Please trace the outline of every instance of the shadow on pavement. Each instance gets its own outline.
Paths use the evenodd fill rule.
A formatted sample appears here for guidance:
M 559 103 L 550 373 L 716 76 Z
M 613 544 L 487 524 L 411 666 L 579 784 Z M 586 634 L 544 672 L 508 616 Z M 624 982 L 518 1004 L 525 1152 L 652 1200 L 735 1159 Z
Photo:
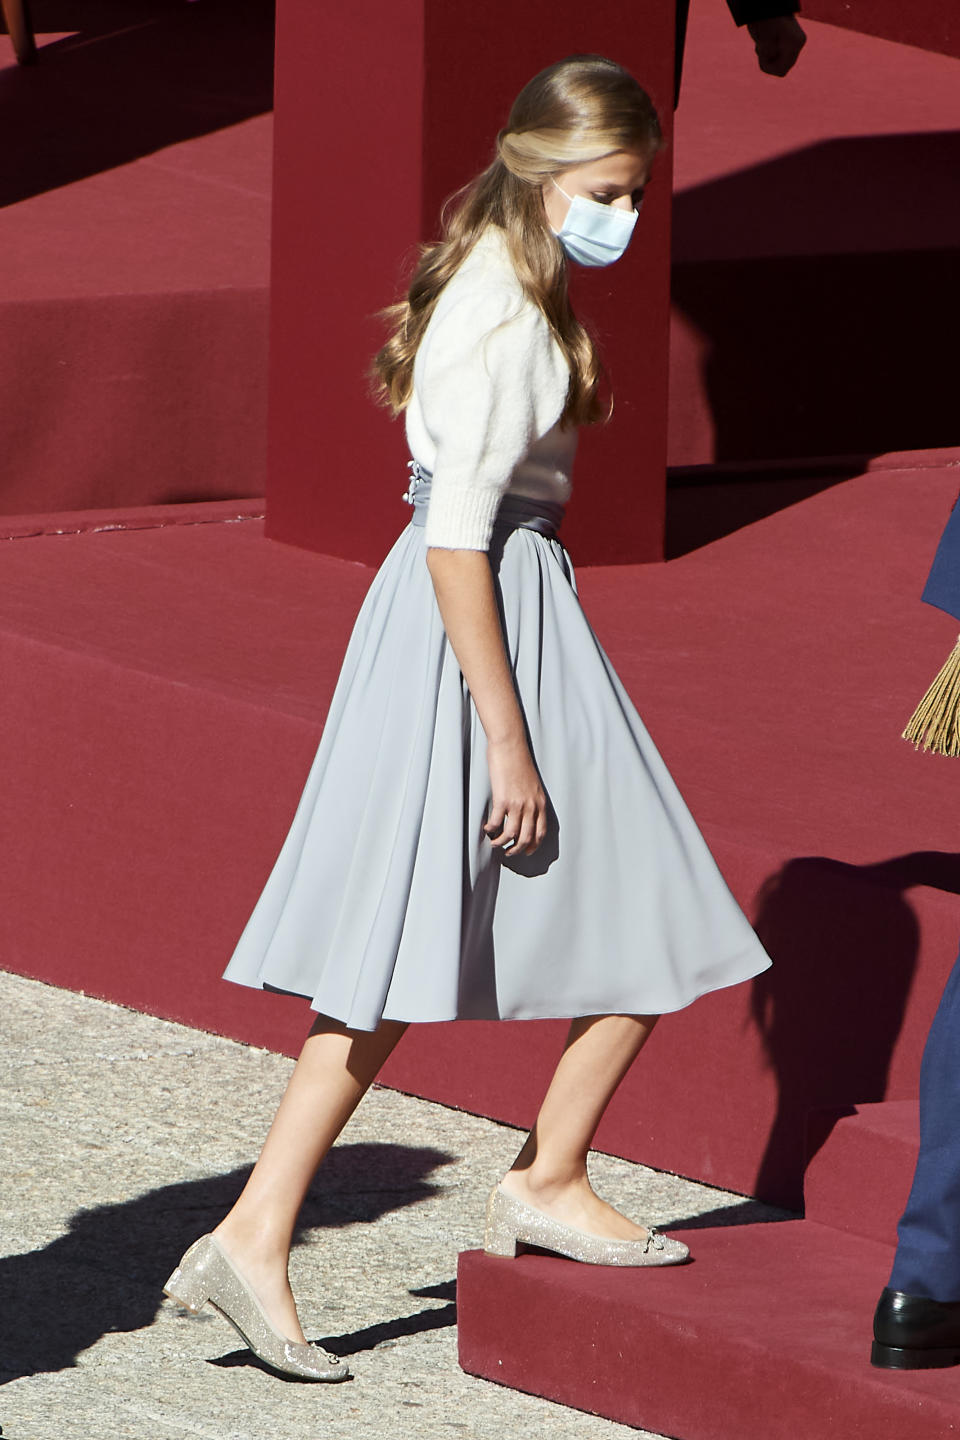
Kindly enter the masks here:
M 423 1309 L 413 1314 L 378 1323 L 348 1334 L 327 1337 L 319 1342 L 323 1348 L 343 1357 L 373 1349 L 384 1341 L 417 1335 L 432 1330 L 455 1326 L 457 1318 L 456 1295 L 456 1280 L 409 1291 L 412 1296 L 449 1301 L 444 1306 Z
M 215 1225 L 235 1199 L 250 1171 L 246 1166 L 221 1175 L 164 1186 L 126 1201 L 76 1212 L 67 1231 L 41 1250 L 0 1258 L 0 1385 L 29 1375 L 63 1370 L 74 1366 L 77 1356 L 108 1333 L 136 1331 L 151 1324 L 162 1301 L 162 1285 L 188 1244 Z M 427 1176 L 456 1157 L 432 1148 L 366 1143 L 335 1147 L 303 1205 L 295 1243 L 305 1230 L 339 1228 L 360 1220 L 371 1220 L 426 1199 L 437 1191 Z M 450 1319 L 436 1320 L 455 1308 L 451 1305 L 331 1341 L 330 1349 L 370 1348 L 398 1326 L 397 1334 L 415 1333 L 429 1317 L 436 1324 L 453 1323 Z
M 325 1350 L 341 1357 L 348 1357 L 358 1353 L 372 1350 L 382 1343 L 457 1325 L 456 1279 L 435 1285 L 409 1291 L 412 1296 L 445 1300 L 450 1303 L 368 1326 L 356 1331 L 339 1335 L 315 1338 L 315 1342 Z M 209 1360 L 208 1364 L 225 1369 L 249 1367 L 269 1371 L 248 1349 L 242 1348 Z M 294 1383 L 300 1383 L 293 1377 L 276 1376 L 276 1372 L 268 1371 L 274 1378 L 289 1379 Z

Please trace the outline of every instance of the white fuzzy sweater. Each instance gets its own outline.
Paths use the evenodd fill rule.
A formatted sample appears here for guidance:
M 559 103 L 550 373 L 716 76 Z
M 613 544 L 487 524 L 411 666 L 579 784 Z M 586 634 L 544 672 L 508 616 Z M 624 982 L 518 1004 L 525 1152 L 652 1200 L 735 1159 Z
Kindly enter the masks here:
M 525 296 L 511 264 L 502 231 L 490 226 L 441 294 L 415 358 L 413 394 L 406 413 L 406 432 L 411 454 L 433 476 L 425 535 L 426 545 L 441 548 L 487 550 L 500 501 L 507 492 L 563 504 L 569 499 L 576 429 L 560 430 L 558 423 L 567 396 L 569 369 L 543 315 Z

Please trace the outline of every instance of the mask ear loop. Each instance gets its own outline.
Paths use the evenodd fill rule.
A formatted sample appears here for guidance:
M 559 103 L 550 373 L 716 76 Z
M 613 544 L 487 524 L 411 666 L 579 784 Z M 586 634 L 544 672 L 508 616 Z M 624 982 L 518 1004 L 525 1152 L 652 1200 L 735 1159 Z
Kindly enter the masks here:
M 573 197 L 570 196 L 560 187 L 555 178 L 551 176 L 550 178 L 551 182 L 561 195 L 567 200 L 570 206 L 573 202 Z M 550 231 L 555 237 L 559 238 L 561 232 L 550 225 Z M 566 216 L 560 227 L 566 223 Z

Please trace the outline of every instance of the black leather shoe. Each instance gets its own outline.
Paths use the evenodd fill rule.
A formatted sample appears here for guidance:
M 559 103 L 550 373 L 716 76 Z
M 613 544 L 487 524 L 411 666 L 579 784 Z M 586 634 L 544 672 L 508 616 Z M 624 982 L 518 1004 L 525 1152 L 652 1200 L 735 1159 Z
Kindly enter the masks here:
M 870 1362 L 877 1367 L 897 1370 L 939 1368 L 960 1365 L 960 1302 L 942 1302 L 885 1288 L 878 1303 L 874 1318 L 874 1339 Z

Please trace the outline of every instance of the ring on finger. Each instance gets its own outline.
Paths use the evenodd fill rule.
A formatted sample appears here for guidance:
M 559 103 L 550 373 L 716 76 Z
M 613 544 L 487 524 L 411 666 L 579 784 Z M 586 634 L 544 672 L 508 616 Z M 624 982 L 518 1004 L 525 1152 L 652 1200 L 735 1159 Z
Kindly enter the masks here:
M 506 839 L 502 843 L 502 848 L 505 850 L 517 845 L 517 841 L 516 837 L 511 837 Z

